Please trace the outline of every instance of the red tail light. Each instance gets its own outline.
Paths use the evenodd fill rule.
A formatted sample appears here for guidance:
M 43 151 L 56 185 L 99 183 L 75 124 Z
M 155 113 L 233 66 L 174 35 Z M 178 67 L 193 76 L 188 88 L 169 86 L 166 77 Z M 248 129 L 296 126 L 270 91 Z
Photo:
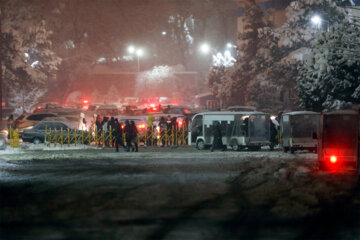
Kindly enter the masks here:
M 157 111 L 157 108 L 155 107 L 153 107 L 153 111 Z
M 183 124 L 183 121 L 179 121 L 178 124 L 180 126 L 184 125 Z
M 126 127 L 123 125 L 121 125 L 121 129 L 124 129 Z
M 331 156 L 330 157 L 330 162 L 334 164 L 337 162 L 337 157 L 333 155 Z
M 88 104 L 90 102 L 87 100 L 83 100 L 84 105 L 85 104 Z
M 39 106 L 38 105 L 37 110 L 41 110 L 42 108 L 43 107 Z

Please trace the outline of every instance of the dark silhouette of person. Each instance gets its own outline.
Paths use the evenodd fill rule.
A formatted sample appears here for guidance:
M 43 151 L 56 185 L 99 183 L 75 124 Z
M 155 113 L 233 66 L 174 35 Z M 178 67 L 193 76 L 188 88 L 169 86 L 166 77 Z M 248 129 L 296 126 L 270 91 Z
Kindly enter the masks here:
M 226 147 L 223 144 L 222 140 L 222 136 L 220 124 L 218 121 L 215 121 L 213 127 L 212 131 L 213 137 L 213 143 L 211 147 L 211 152 L 212 152 L 216 149 L 220 148 L 224 152 Z

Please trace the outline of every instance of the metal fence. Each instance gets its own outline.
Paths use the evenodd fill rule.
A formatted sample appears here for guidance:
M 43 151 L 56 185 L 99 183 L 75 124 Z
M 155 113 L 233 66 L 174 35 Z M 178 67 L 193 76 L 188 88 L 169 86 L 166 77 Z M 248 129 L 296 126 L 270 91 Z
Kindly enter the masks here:
M 174 127 L 171 129 L 163 130 L 154 127 L 154 128 L 141 131 L 138 132 L 137 136 L 127 137 L 125 133 L 117 137 L 115 131 L 110 129 L 106 131 L 101 130 L 97 131 L 83 131 L 66 129 L 68 130 L 46 128 L 44 133 L 43 140 L 45 146 L 49 147 L 66 146 L 70 147 L 72 145 L 93 145 L 101 147 L 115 147 L 116 140 L 121 145 L 127 145 L 130 143 L 137 143 L 138 145 L 149 146 L 178 146 L 187 144 L 188 134 L 188 130 L 185 126 L 180 128 Z M 10 129 L 9 133 L 10 139 L 10 147 L 16 148 L 20 146 L 19 141 L 20 138 L 18 130 Z

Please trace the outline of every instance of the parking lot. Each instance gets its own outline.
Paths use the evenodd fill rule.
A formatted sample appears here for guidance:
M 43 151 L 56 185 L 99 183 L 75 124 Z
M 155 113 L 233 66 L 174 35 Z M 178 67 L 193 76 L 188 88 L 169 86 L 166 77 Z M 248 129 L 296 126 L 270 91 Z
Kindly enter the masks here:
M 319 171 L 316 160 L 316 155 L 302 152 L 294 155 L 277 151 L 272 152 L 265 150 L 258 152 L 221 152 L 199 151 L 189 147 L 174 148 L 141 148 L 139 153 L 116 153 L 111 149 L 79 149 L 66 151 L 46 150 L 27 150 L 25 155 L 21 152 L 1 155 L 0 168 L 1 207 L 0 211 L 1 227 L 0 233 L 1 239 L 188 239 L 342 239 L 357 239 L 360 235 L 359 228 L 360 200 L 356 176 L 348 173 Z

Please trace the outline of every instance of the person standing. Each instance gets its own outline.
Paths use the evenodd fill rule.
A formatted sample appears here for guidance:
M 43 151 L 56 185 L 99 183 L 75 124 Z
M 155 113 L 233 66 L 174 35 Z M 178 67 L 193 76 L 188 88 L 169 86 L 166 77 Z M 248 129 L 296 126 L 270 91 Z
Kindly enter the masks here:
M 135 152 L 138 152 L 138 131 L 137 129 L 134 121 L 132 121 L 130 122 L 131 130 L 131 144 L 134 144 L 135 148 Z M 132 151 L 134 151 L 134 149 L 132 146 Z
M 122 130 L 121 125 L 118 121 L 118 119 L 115 119 L 114 122 L 114 132 L 115 142 L 116 152 L 119 152 L 119 146 L 125 147 L 124 148 L 126 151 L 125 145 L 124 145 L 122 136 L 123 134 Z
M 125 123 L 124 131 L 125 135 L 126 145 L 126 151 L 129 152 L 131 147 L 132 150 L 133 148 L 131 144 L 131 128 L 129 120 L 126 120 Z
M 177 134 L 178 128 L 177 117 L 173 117 L 171 120 L 171 139 L 170 139 L 172 143 L 172 146 L 176 146 L 178 145 L 177 140 Z
M 165 134 L 167 130 L 167 123 L 164 117 L 161 117 L 159 124 L 160 134 L 160 139 L 162 143 L 162 147 L 166 146 L 165 145 Z
M 85 114 L 81 112 L 80 114 L 79 125 L 78 129 L 81 131 L 86 131 L 87 129 L 86 125 Z
M 169 146 L 171 145 L 171 139 L 172 123 L 172 119 L 170 115 L 168 115 L 166 123 L 167 123 L 167 131 L 166 129 L 167 134 L 166 145 Z
M 273 151 L 275 146 L 278 144 L 277 138 L 278 132 L 276 127 L 272 120 L 270 118 L 270 150 Z
M 153 115 L 151 114 L 149 114 L 147 124 L 147 140 L 146 145 L 151 146 L 152 144 L 152 138 L 154 137 L 153 134 Z
M 225 146 L 223 144 L 222 139 L 222 135 L 220 125 L 218 121 L 215 121 L 213 127 L 213 143 L 211 147 L 211 152 L 218 148 L 221 148 L 222 151 L 225 151 Z
M 10 138 L 10 131 L 12 130 L 14 123 L 14 116 L 11 114 L 7 120 L 8 137 L 9 140 Z

